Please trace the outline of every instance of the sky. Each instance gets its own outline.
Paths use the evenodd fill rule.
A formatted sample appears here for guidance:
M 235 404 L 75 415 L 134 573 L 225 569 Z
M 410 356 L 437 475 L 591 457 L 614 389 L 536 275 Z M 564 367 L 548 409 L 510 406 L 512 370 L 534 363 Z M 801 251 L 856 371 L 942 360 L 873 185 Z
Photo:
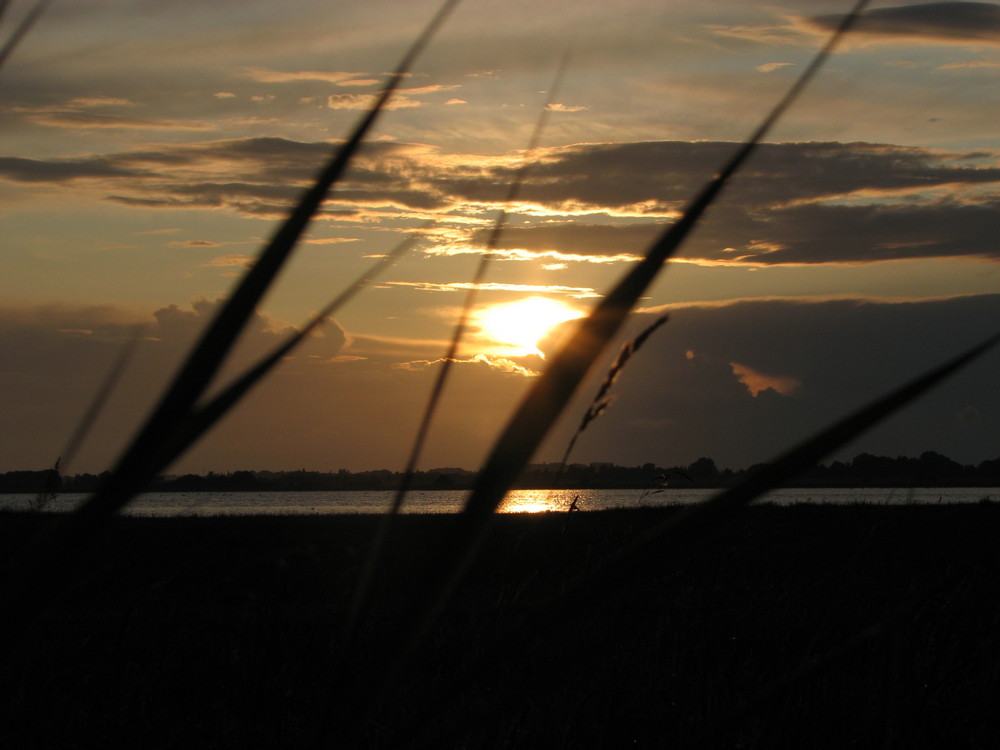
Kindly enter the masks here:
M 415 236 L 415 246 L 344 309 L 169 471 L 401 469 L 488 235 L 516 173 L 525 170 L 431 435 L 420 467 L 478 467 L 514 408 L 573 325 L 628 269 L 799 75 L 850 3 L 838 1 L 464 0 L 422 55 L 250 324 L 223 378 L 268 351 L 400 242 Z M 68 472 L 99 472 L 112 464 L 195 338 L 296 198 L 357 120 L 438 5 L 420 0 L 321 1 L 55 0 L 0 71 L 0 471 L 51 467 L 127 342 L 140 339 L 122 379 Z M 767 460 L 867 401 L 996 332 L 1000 320 L 1000 3 L 874 2 L 868 13 L 665 268 L 533 460 L 557 461 L 621 344 L 665 312 L 670 316 L 633 358 L 611 391 L 616 400 L 580 437 L 570 461 L 675 466 L 706 456 L 731 469 Z M 934 450 L 966 464 L 1000 457 L 1000 352 L 993 351 L 930 395 L 837 453 L 917 456 Z M 13 0 L 0 25 L 4 39 L 32 4 Z M 537 149 L 527 149 L 543 111 L 545 120 Z

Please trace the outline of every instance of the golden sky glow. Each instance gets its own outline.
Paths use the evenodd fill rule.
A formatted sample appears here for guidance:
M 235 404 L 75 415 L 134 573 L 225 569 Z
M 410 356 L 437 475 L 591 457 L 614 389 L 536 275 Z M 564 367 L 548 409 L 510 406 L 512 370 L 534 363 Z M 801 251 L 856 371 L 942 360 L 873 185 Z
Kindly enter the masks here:
M 800 73 L 850 0 L 783 1 L 513 0 L 465 0 L 420 58 L 258 312 L 239 351 L 260 354 L 288 328 L 300 325 L 405 238 L 417 235 L 414 247 L 361 294 L 177 468 L 183 472 L 255 468 L 398 468 L 498 212 L 507 211 L 441 418 L 428 446 L 428 465 L 474 467 L 555 344 L 546 334 L 592 307 L 645 251 Z M 105 469 L 191 341 L 376 93 L 402 52 L 434 12 L 438 0 L 173 2 L 158 0 L 58 0 L 0 69 L 0 206 L 4 247 L 0 270 L 0 418 L 20 429 L 0 431 L 1 470 L 50 466 L 136 323 L 150 332 L 93 440 L 81 453 L 79 470 Z M 1000 59 L 1000 2 L 895 1 L 877 4 L 724 192 L 641 303 L 624 336 L 637 334 L 659 309 L 672 316 L 633 359 L 617 385 L 619 399 L 580 441 L 579 460 L 685 462 L 707 455 L 733 467 L 767 459 L 779 446 L 948 354 L 1000 317 L 1000 140 L 995 92 Z M 1000 451 L 998 392 L 971 376 L 954 396 L 928 402 L 926 415 L 876 434 L 864 448 L 896 455 L 934 449 L 960 460 L 995 458 Z M 535 152 L 525 152 L 566 45 L 575 50 Z M 587 401 L 621 341 L 609 349 L 578 398 Z M 567 426 L 559 426 L 537 459 L 561 455 Z M 32 3 L 11 0 L 2 22 L 11 29 Z M 516 203 L 502 203 L 520 166 L 527 167 Z

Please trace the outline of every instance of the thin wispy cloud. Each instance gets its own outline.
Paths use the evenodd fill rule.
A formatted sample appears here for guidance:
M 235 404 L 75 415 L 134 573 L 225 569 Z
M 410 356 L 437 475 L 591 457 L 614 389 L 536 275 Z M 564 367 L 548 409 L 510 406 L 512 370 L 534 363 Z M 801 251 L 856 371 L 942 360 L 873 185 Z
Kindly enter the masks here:
M 244 254 L 229 254 L 220 256 L 214 258 L 202 265 L 208 267 L 249 267 L 254 262 L 255 258 Z
M 941 65 L 936 68 L 938 70 L 944 70 L 948 71 L 953 70 L 980 69 L 987 69 L 1000 68 L 1000 62 L 992 61 L 967 61 L 969 62 L 952 63 Z
M 557 285 L 544 285 L 518 284 L 495 282 L 486 282 L 477 287 L 483 291 L 494 291 L 557 294 L 578 298 L 594 298 L 602 296 L 592 288 Z M 410 287 L 423 291 L 446 292 L 465 291 L 475 286 L 468 282 L 437 283 L 423 282 L 386 281 L 385 285 Z
M 580 105 L 571 105 L 554 102 L 547 105 L 546 108 L 548 111 L 559 112 L 580 112 L 588 109 L 588 107 Z
M 326 100 L 326 106 L 331 109 L 360 110 L 369 110 L 377 97 L 373 94 L 330 94 Z M 402 94 L 397 94 L 385 105 L 383 109 L 392 110 L 424 106 L 425 103 L 408 98 Z
M 33 124 L 56 128 L 75 129 L 113 129 L 202 131 L 214 129 L 215 125 L 199 120 L 185 120 L 169 118 L 151 118 L 129 117 L 113 113 L 96 111 L 106 105 L 82 104 L 70 102 L 66 105 L 45 106 L 37 107 L 14 106 L 8 107 L 3 110 Z
M 243 73 L 245 77 L 263 83 L 284 83 L 298 81 L 319 81 L 338 84 L 348 81 L 367 80 L 371 77 L 364 73 L 337 71 L 318 71 L 314 70 L 298 71 L 280 71 L 257 68 L 250 68 Z
M 794 65 L 794 63 L 784 62 L 772 62 L 756 66 L 756 70 L 763 73 L 770 73 L 780 69 Z

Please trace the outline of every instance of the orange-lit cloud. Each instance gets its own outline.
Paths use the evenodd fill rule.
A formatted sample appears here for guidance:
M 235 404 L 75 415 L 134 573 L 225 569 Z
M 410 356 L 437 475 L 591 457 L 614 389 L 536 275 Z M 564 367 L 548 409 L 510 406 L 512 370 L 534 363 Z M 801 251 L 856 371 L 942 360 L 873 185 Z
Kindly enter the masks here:
M 762 391 L 773 390 L 781 395 L 790 396 L 802 387 L 801 381 L 791 376 L 776 376 L 768 375 L 736 362 L 730 362 L 729 364 L 734 374 L 746 387 L 753 397 L 757 397 Z
M 554 102 L 546 105 L 546 109 L 549 111 L 558 112 L 577 112 L 587 110 L 588 107 L 580 105 L 568 105 Z
M 962 152 L 859 143 L 810 142 L 762 145 L 756 157 L 754 179 L 736 183 L 684 246 L 678 260 L 707 266 L 761 266 L 864 263 L 905 258 L 999 257 L 1000 249 L 990 238 L 1000 230 L 1000 157 L 988 151 Z M 496 257 L 554 264 L 628 262 L 640 256 L 704 177 L 733 150 L 734 144 L 710 142 L 589 143 L 539 150 L 521 188 L 522 200 L 506 208 L 523 219 L 501 234 Z M 104 200 L 139 208 L 224 209 L 259 218 L 282 217 L 333 145 L 262 137 L 159 146 L 71 158 L 0 158 L 0 177 L 14 182 L 66 184 Z M 317 216 L 343 226 L 375 226 L 387 220 L 415 222 L 433 218 L 445 223 L 427 254 L 450 255 L 481 252 L 484 232 L 470 234 L 457 226 L 486 227 L 524 157 L 447 154 L 423 144 L 379 141 L 368 143 L 353 170 Z M 851 241 L 843 241 L 843 227 L 851 227 Z
M 227 254 L 212 259 L 203 265 L 210 267 L 235 267 L 233 266 L 249 267 L 256 259 L 250 256 L 239 254 Z
M 534 377 L 540 373 L 518 364 L 507 358 L 479 353 L 467 359 L 456 359 L 450 360 L 456 364 L 464 364 L 483 365 L 491 369 L 502 372 L 520 375 L 526 377 Z M 393 369 L 417 372 L 426 370 L 435 365 L 445 362 L 444 357 L 434 360 L 418 360 L 391 364 Z
M 995 68 L 1000 67 L 1000 62 L 990 61 L 970 61 L 963 62 L 944 64 L 937 67 L 936 70 L 957 70 L 983 68 Z
M 341 84 L 345 81 L 355 80 L 364 78 L 364 74 L 354 72 L 334 71 L 279 71 L 256 68 L 252 68 L 245 71 L 245 77 L 264 83 L 283 83 L 295 81 L 323 81 L 337 84 Z
M 327 97 L 327 107 L 331 109 L 360 110 L 369 110 L 375 103 L 376 94 L 332 94 Z M 390 98 L 384 106 L 385 110 L 392 110 L 424 106 L 423 102 L 410 99 L 400 93 Z
M 773 62 L 756 66 L 756 70 L 763 73 L 770 73 L 782 68 L 794 65 L 794 63 L 782 62 Z
M 334 244 L 338 244 L 359 241 L 358 238 L 344 237 L 334 237 L 330 238 L 308 238 L 301 241 L 305 244 L 323 245 Z

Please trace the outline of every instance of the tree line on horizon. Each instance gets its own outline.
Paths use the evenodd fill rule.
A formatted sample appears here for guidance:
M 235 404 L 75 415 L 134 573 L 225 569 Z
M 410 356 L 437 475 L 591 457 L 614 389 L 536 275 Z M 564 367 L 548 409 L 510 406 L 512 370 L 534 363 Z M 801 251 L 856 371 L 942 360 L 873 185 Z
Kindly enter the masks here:
M 849 462 L 835 461 L 829 464 L 821 464 L 801 473 L 788 487 L 893 487 L 1000 486 L 1000 457 L 972 465 L 964 465 L 933 451 L 927 451 L 917 458 L 899 456 L 895 458 L 861 453 Z M 568 464 L 550 463 L 529 465 L 515 485 L 520 489 L 589 489 L 718 488 L 738 482 L 764 464 L 756 464 L 745 469 L 719 469 L 712 458 L 703 457 L 686 466 L 662 467 L 649 463 L 631 467 L 599 462 Z M 289 471 L 242 470 L 221 473 L 170 475 L 158 477 L 149 488 L 150 492 L 396 490 L 402 477 L 401 473 L 385 469 L 355 472 L 343 469 L 325 472 L 300 469 Z M 0 475 L 0 493 L 93 492 L 106 474 L 85 473 L 63 476 L 54 468 L 40 471 L 10 471 Z M 466 490 L 473 486 L 477 473 L 461 468 L 437 468 L 415 473 L 412 484 L 413 490 Z

